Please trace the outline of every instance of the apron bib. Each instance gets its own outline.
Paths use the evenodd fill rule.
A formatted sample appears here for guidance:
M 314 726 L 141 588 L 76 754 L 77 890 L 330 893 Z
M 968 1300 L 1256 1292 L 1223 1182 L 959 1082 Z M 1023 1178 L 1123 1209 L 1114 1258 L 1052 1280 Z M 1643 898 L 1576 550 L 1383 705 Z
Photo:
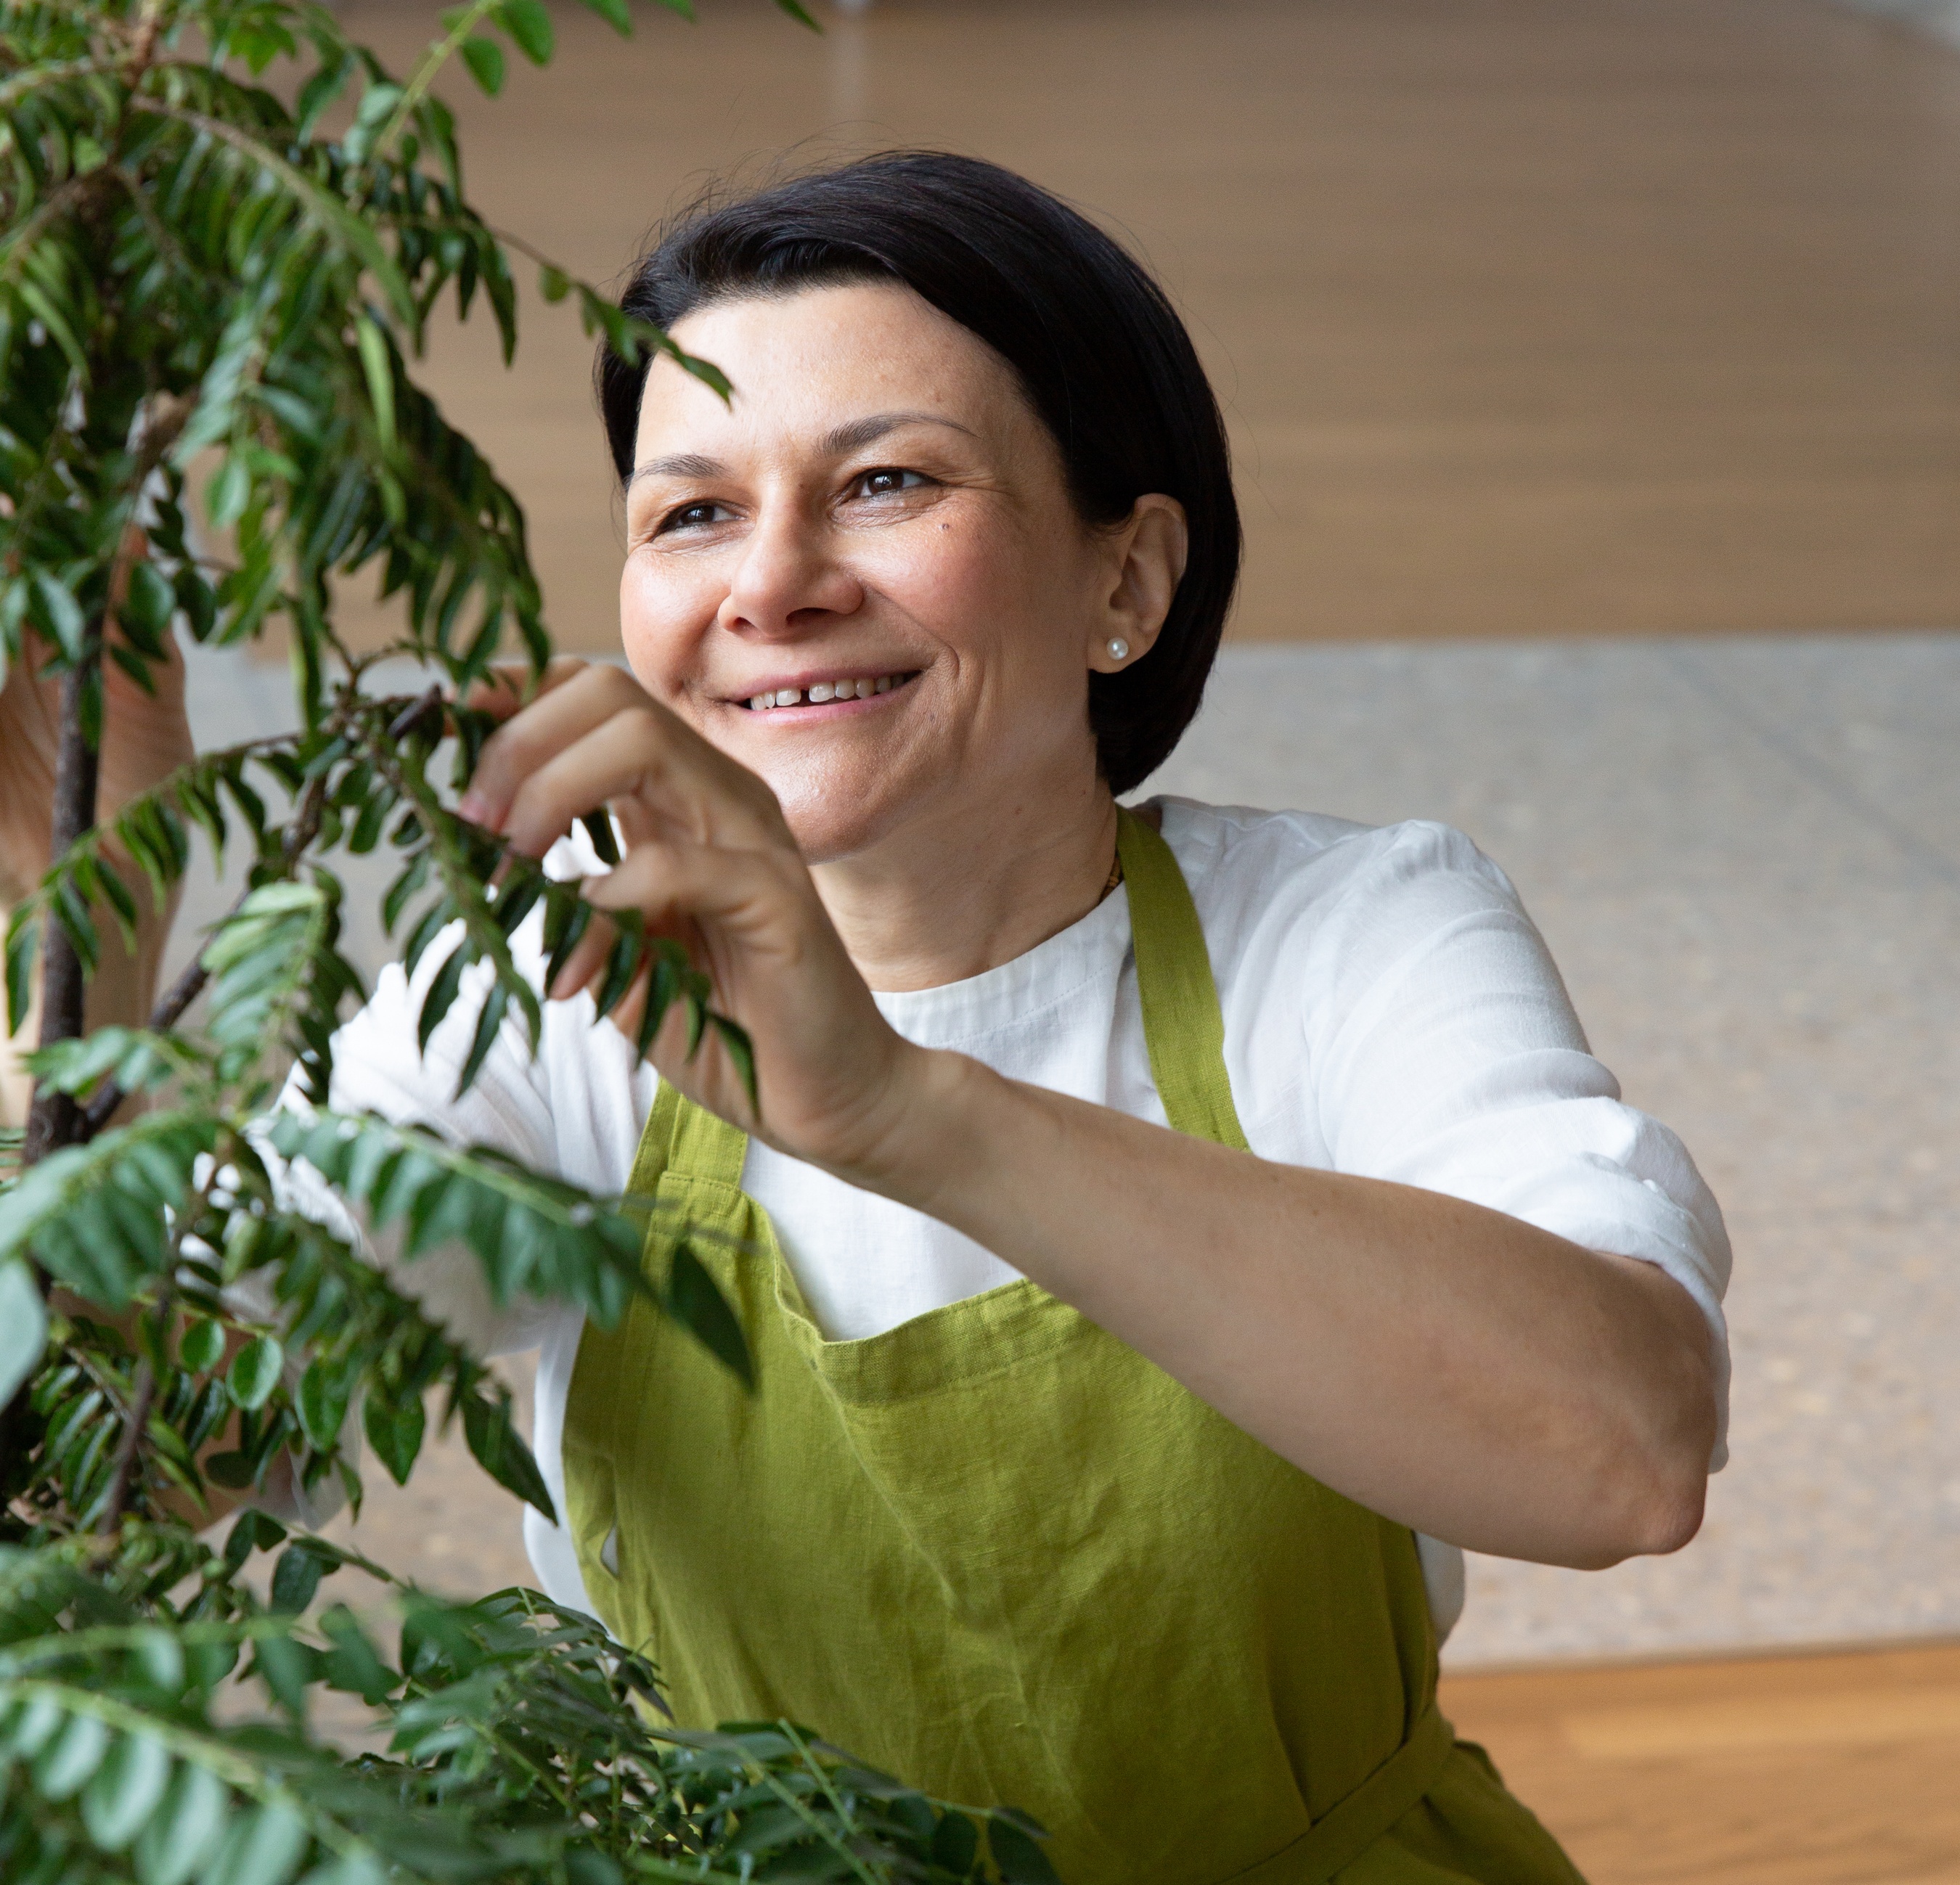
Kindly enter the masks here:
M 1144 1357 L 1024 1278 L 858 1340 L 826 1341 L 812 1318 L 765 1214 L 740 1189 L 746 1136 L 663 1084 L 641 1144 L 631 1190 L 655 1201 L 644 1260 L 660 1280 L 685 1240 L 740 1318 L 757 1373 L 752 1395 L 687 1334 L 638 1300 L 615 1330 L 585 1329 L 567 1403 L 563 1446 L 567 1513 L 587 1594 L 613 1635 L 654 1659 L 681 1724 L 788 1718 L 940 1798 L 1024 1808 L 1050 1829 L 1048 1855 L 1069 1885 L 1577 1885 L 1578 1876 L 1544 1830 L 1436 1710 L 1437 1650 L 1413 1534 L 1325 1488 L 1229 1422 Z M 1223 1060 L 1223 1023 L 1201 928 L 1176 860 L 1160 835 L 1126 812 L 1118 828 L 1150 1067 L 1174 1128 L 1245 1149 Z

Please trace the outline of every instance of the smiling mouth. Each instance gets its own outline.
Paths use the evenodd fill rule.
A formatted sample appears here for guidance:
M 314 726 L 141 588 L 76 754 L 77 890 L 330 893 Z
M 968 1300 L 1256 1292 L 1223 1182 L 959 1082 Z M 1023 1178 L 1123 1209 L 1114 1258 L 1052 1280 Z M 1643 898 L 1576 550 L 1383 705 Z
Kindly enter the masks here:
M 916 678 L 919 669 L 811 684 L 807 688 L 784 688 L 765 691 L 749 698 L 746 704 L 751 712 L 767 712 L 788 707 L 822 705 L 866 700 L 900 689 Z

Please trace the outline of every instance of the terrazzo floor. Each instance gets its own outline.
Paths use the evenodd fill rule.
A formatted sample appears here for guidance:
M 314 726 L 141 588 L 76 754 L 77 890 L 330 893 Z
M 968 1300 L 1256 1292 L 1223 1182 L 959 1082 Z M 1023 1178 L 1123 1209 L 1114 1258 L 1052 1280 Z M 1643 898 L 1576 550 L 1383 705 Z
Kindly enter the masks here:
M 1732 1462 L 1714 1483 L 1704 1532 L 1683 1553 L 1591 1575 L 1476 1559 L 1453 1664 L 1960 1632 L 1960 636 L 1863 634 L 1846 636 L 1230 648 L 1201 717 L 1153 787 L 1227 803 L 1307 806 L 1370 822 L 1437 816 L 1465 828 L 1510 872 L 1552 946 L 1599 1054 L 1620 1075 L 1628 1097 L 1682 1133 L 1726 1208 L 1736 1248 Z M 460 1461 L 409 1496 L 383 1489 L 361 1531 L 439 1585 L 518 1574 L 515 1511 Z M 286 714 L 285 675 L 228 656 L 197 656 L 192 693 L 201 739 L 212 743 Z M 221 906 L 215 888 L 199 889 L 180 938 Z M 378 960 L 379 936 L 356 930 L 356 951 Z

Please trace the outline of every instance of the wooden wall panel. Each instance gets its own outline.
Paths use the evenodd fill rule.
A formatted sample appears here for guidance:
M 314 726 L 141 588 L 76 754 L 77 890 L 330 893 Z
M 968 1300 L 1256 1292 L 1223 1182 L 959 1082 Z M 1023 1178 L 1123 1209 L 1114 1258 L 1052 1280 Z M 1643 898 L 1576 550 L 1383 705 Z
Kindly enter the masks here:
M 697 27 L 649 5 L 628 46 L 577 5 L 559 10 L 560 62 L 546 74 L 518 68 L 494 105 L 452 86 L 470 142 L 472 186 L 493 217 L 601 278 L 621 268 L 645 227 L 702 176 L 794 148 L 803 157 L 910 141 L 948 145 L 1013 164 L 1107 218 L 1160 268 L 1188 313 L 1230 410 L 1252 551 L 1236 633 L 1251 638 L 1474 636 L 1946 625 L 1960 607 L 1960 53 L 1822 0 L 882 0 L 819 40 L 756 0 L 702 0 Z M 575 321 L 533 304 L 520 372 L 503 375 L 482 332 L 441 340 L 431 370 L 441 396 L 482 434 L 530 506 L 558 634 L 571 646 L 611 645 L 617 539 Z M 348 0 L 345 16 L 406 61 L 428 29 L 425 9 L 398 0 Z

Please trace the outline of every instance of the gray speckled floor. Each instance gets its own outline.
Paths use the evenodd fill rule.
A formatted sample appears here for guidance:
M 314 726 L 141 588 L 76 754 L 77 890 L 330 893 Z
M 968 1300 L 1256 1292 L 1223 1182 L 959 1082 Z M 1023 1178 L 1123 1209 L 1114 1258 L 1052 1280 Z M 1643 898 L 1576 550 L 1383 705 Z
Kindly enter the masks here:
M 1620 1076 L 1628 1097 L 1682 1133 L 1726 1207 L 1736 1248 L 1732 1464 L 1715 1482 L 1704 1534 L 1685 1553 L 1593 1575 L 1478 1560 L 1452 1658 L 1457 1662 L 1960 1630 L 1960 637 L 1860 637 L 1230 650 L 1203 718 L 1158 784 L 1211 799 L 1307 805 L 1370 822 L 1438 815 L 1465 828 L 1510 872 L 1552 946 L 1597 1051 Z
M 1552 944 L 1597 1050 L 1638 1103 L 1682 1133 L 1727 1209 L 1736 1250 L 1733 1463 L 1716 1482 L 1703 1536 L 1678 1556 L 1589 1575 L 1478 1560 L 1454 1663 L 1960 1631 L 1960 636 L 1863 634 L 1850 637 L 1229 649 L 1204 714 L 1157 786 L 1219 801 L 1308 806 L 1372 822 L 1437 815 L 1465 828 L 1510 872 Z M 282 674 L 200 659 L 196 685 L 204 738 L 222 740 L 285 713 Z

